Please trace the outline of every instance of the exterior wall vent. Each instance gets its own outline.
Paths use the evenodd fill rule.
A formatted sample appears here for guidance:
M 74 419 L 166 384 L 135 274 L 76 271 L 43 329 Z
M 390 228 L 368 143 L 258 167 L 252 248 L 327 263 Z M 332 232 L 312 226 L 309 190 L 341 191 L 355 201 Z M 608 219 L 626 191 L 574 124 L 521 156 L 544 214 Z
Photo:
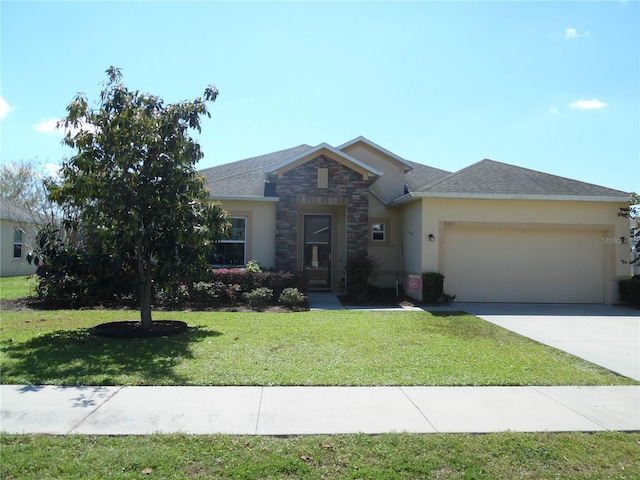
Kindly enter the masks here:
M 324 189 L 328 188 L 328 168 L 324 168 L 320 167 L 317 170 L 318 181 L 317 186 L 320 189 Z

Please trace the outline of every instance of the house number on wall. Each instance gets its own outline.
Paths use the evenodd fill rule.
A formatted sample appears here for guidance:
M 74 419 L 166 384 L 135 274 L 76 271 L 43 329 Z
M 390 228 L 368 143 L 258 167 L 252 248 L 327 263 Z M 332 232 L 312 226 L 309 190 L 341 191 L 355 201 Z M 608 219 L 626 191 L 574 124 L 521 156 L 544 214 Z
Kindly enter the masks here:
M 444 227 L 451 227 L 455 226 L 454 222 L 442 222 L 444 223 Z

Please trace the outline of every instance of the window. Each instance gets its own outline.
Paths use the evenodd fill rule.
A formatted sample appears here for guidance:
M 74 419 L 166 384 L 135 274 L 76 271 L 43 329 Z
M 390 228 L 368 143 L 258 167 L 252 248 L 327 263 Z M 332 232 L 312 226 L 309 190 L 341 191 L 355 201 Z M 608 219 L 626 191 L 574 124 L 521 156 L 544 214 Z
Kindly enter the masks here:
M 376 223 L 372 224 L 372 235 L 371 237 L 373 241 L 378 241 L 382 242 L 385 241 L 385 224 L 383 223 Z
M 318 183 L 317 187 L 320 189 L 324 189 L 328 188 L 328 169 L 326 168 L 319 168 L 317 169 L 318 179 Z
M 22 257 L 23 235 L 23 231 L 19 229 L 15 229 L 14 232 L 13 256 L 14 259 L 21 259 Z
M 242 266 L 246 265 L 245 257 L 246 251 L 246 218 L 242 217 L 230 217 L 229 221 L 231 225 L 226 237 L 214 244 L 211 256 L 209 260 L 210 264 L 218 266 Z

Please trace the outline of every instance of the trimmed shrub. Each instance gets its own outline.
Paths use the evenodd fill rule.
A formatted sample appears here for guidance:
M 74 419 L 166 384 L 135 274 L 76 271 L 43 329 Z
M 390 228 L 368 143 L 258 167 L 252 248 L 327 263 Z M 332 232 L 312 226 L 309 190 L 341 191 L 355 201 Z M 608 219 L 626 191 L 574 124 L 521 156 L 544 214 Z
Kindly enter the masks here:
M 443 293 L 442 298 L 444 303 L 449 304 L 453 302 L 455 300 L 456 296 L 457 295 L 450 295 L 446 293 Z
M 307 279 L 303 272 L 262 272 L 260 279 L 260 286 L 263 286 L 272 289 L 274 294 L 274 298 L 278 298 L 286 288 L 296 288 L 300 291 L 303 292 L 307 291 Z
M 125 298 L 135 297 L 136 293 L 134 277 L 131 271 L 127 271 L 125 262 L 118 258 L 105 254 L 99 242 L 88 242 L 83 246 L 72 244 L 60 237 L 60 231 L 44 227 L 38 234 L 36 240 L 36 250 L 28 254 L 27 261 L 38 265 L 36 273 L 38 284 L 36 288 L 38 302 L 57 308 L 76 308 L 120 301 Z
M 164 286 L 154 285 L 153 298 L 156 304 L 169 308 L 178 308 L 184 305 L 190 301 L 190 293 L 188 287 L 182 283 L 177 283 Z
M 426 272 L 422 274 L 422 301 L 426 303 L 437 303 L 442 298 L 444 291 L 444 275 L 438 272 Z
M 261 286 L 260 281 L 256 281 L 256 277 L 258 277 L 262 274 L 248 271 L 244 268 L 223 268 L 221 269 L 213 269 L 211 275 L 211 281 L 215 283 L 218 282 L 228 285 L 242 285 L 244 291 L 250 291 Z
M 193 284 L 190 296 L 190 300 L 193 305 L 203 307 L 203 306 L 212 307 L 219 306 L 229 300 L 227 296 L 227 290 L 228 286 L 221 282 L 198 282 Z
M 619 287 L 620 297 L 623 302 L 632 305 L 640 305 L 640 275 L 635 275 L 628 279 L 619 281 Z
M 376 270 L 380 267 L 375 259 L 364 254 L 358 254 L 348 257 L 345 267 L 347 277 L 346 294 L 358 297 L 363 297 L 367 295 L 367 290 L 370 280 L 375 279 Z
M 295 308 L 299 307 L 303 305 L 306 299 L 305 295 L 298 290 L 297 288 L 293 287 L 286 287 L 279 296 L 278 302 L 288 308 Z
M 263 308 L 270 302 L 273 297 L 273 290 L 265 287 L 260 287 L 244 294 L 244 296 L 248 303 L 252 308 L 259 309 Z
M 245 269 L 249 272 L 256 273 L 261 272 L 262 270 L 258 262 L 254 260 L 250 260 L 246 265 Z
M 307 291 L 307 286 L 306 279 L 302 272 L 255 272 L 242 268 L 234 268 L 230 269 L 213 269 L 211 275 L 213 282 L 219 282 L 228 285 L 241 285 L 243 291 L 249 292 L 258 288 L 263 287 L 270 288 L 273 292 L 275 298 L 278 298 L 284 289 L 289 287 L 296 288 L 301 291 Z

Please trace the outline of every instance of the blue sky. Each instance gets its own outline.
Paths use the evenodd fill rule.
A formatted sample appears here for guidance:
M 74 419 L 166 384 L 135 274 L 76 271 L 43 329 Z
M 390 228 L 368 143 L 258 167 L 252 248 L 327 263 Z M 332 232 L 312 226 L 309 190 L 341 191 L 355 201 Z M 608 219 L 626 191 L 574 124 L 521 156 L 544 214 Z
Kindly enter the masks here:
M 221 92 L 198 138 L 206 155 L 197 167 L 202 168 L 303 144 L 316 145 L 323 142 L 336 146 L 361 135 L 404 158 L 452 172 L 486 158 L 628 191 L 640 191 L 640 5 L 637 1 L 571 2 L 176 2 L 162 1 L 100 2 L 22 2 L 0 1 L 0 161 L 33 159 L 54 165 L 74 152 L 60 145 L 61 135 L 50 128 L 78 91 L 86 93 L 90 102 L 96 100 L 109 65 L 121 67 L 127 87 L 159 95 L 167 102 L 192 99 L 203 94 L 206 85 L 215 84 Z

